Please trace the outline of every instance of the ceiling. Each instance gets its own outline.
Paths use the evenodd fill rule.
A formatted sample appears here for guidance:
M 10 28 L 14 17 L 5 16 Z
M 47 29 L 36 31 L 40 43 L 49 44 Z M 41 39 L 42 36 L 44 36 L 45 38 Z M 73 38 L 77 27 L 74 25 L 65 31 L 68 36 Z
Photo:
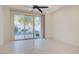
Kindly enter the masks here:
M 24 10 L 31 12 L 37 13 L 41 13 L 37 10 L 39 9 L 35 9 L 31 8 L 34 6 L 32 5 L 9 5 L 8 7 L 15 9 Z M 42 13 L 45 14 L 49 12 L 53 12 L 58 9 L 62 7 L 64 5 L 37 5 L 40 6 L 48 6 L 50 8 L 42 8 L 40 9 L 44 12 Z

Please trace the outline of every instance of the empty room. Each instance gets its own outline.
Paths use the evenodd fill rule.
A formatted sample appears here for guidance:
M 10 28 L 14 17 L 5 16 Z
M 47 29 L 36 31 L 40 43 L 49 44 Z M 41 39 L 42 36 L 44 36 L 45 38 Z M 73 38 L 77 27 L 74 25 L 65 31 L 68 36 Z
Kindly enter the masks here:
M 78 54 L 79 52 L 79 5 L 0 5 L 0 54 Z

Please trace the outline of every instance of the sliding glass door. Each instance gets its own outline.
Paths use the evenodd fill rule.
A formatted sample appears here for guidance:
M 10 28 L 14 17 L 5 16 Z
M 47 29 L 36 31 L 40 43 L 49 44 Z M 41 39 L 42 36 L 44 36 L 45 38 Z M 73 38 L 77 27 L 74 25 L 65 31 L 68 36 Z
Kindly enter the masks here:
M 14 18 L 15 32 L 15 40 L 26 39 L 27 39 L 37 38 L 35 39 L 40 38 L 42 37 L 42 35 L 41 31 L 42 33 L 41 28 L 42 30 L 41 23 L 41 16 L 34 16 L 20 15 L 16 14 L 15 13 Z
M 14 30 L 15 34 L 15 40 L 22 39 L 24 39 L 24 16 L 22 15 L 14 15 L 14 22 L 15 28 L 14 26 L 15 32 Z
M 25 19 L 24 26 L 25 30 L 24 35 L 25 39 L 29 38 L 33 38 L 33 17 L 31 16 L 25 16 L 24 19 L 25 17 L 24 21 Z

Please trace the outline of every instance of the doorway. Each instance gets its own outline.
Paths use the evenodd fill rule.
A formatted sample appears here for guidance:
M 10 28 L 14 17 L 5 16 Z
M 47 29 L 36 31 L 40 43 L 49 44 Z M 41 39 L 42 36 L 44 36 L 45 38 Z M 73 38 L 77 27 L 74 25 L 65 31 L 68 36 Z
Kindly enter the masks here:
M 41 26 L 42 22 L 42 20 L 41 22 L 42 18 L 40 14 L 40 16 L 36 15 L 32 16 L 34 15 L 23 15 L 19 14 L 21 15 L 18 14 L 14 14 L 14 30 L 15 34 L 14 32 L 15 40 L 31 39 L 37 39 L 42 38 L 42 24 Z

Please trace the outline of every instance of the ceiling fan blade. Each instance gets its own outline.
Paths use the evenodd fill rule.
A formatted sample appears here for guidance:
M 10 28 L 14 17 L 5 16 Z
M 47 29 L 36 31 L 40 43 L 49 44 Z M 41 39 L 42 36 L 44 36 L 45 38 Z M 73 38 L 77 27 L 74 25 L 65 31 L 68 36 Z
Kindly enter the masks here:
M 42 10 L 40 8 L 36 8 L 41 12 L 42 14 Z
M 48 8 L 48 6 L 42 6 L 34 5 L 33 8 Z
M 33 8 L 38 8 L 38 6 L 36 5 L 34 5 Z
M 49 8 L 46 6 L 39 6 L 39 8 Z
M 42 14 L 42 10 L 36 5 L 35 6 L 34 4 L 33 9 L 37 8 Z

